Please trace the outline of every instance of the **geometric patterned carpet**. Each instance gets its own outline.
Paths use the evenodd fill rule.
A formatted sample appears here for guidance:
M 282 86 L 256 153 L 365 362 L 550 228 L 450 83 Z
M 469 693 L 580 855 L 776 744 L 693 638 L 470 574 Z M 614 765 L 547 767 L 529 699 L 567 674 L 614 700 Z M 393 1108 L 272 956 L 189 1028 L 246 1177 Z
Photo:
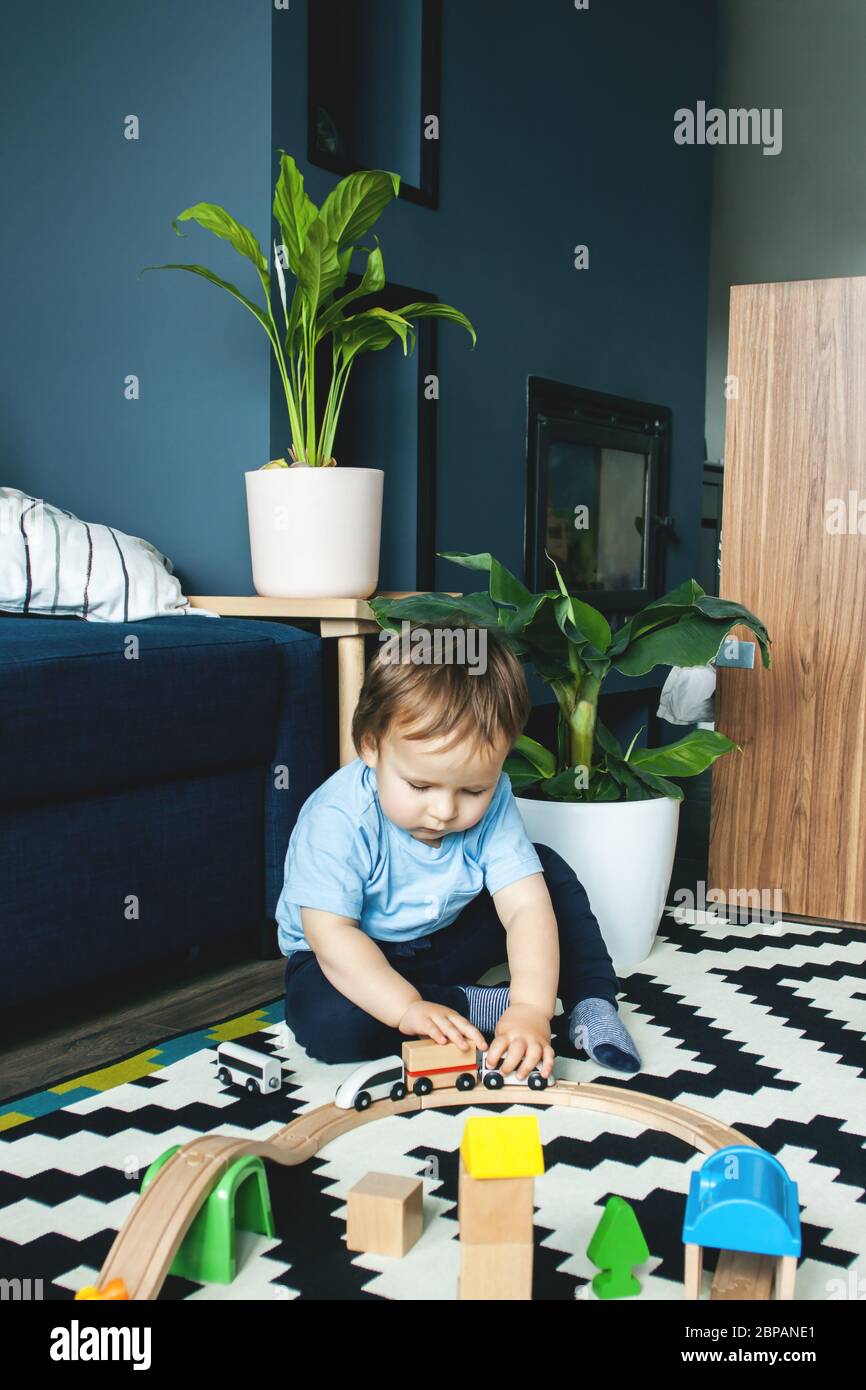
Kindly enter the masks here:
M 556 1076 L 645 1092 L 687 1105 L 734 1126 L 778 1158 L 799 1188 L 803 1248 L 795 1298 L 823 1301 L 857 1297 L 857 1270 L 866 1248 L 866 933 L 793 923 L 729 925 L 692 912 L 664 916 L 651 957 L 621 978 L 620 1011 L 643 1057 L 643 1071 L 626 1079 L 573 1052 L 557 1057 Z M 327 1102 L 351 1067 L 312 1062 L 285 1029 L 281 999 L 241 1018 L 158 1043 L 121 1063 L 0 1106 L 0 1265 L 6 1278 L 41 1279 L 43 1298 L 65 1299 L 94 1280 L 116 1233 L 135 1201 L 145 1169 L 165 1149 L 211 1131 L 266 1138 L 306 1110 Z M 389 1117 L 334 1139 L 310 1162 L 291 1169 L 266 1164 L 277 1237 L 239 1233 L 240 1273 L 232 1286 L 195 1284 L 169 1276 L 160 1299 L 454 1299 L 459 1263 L 456 1217 L 458 1148 L 467 1116 L 479 1112 L 470 1105 Z M 680 1300 L 682 1292 L 681 1228 L 690 1173 L 704 1161 L 688 1144 L 630 1120 L 583 1110 L 502 1105 L 500 1113 L 536 1113 L 544 1148 L 545 1173 L 535 1180 L 534 1299 L 595 1298 L 589 1283 L 596 1271 L 584 1253 L 609 1195 L 620 1195 L 634 1207 L 652 1255 L 637 1272 L 644 1300 Z M 348 1189 L 370 1170 L 424 1177 L 424 1235 L 402 1260 L 345 1250 L 345 1200 Z M 216 1044 L 231 1037 L 283 1058 L 284 1087 L 279 1095 L 251 1096 L 216 1081 L 213 1062 Z M 717 1255 L 705 1251 L 704 1291 L 706 1296 Z

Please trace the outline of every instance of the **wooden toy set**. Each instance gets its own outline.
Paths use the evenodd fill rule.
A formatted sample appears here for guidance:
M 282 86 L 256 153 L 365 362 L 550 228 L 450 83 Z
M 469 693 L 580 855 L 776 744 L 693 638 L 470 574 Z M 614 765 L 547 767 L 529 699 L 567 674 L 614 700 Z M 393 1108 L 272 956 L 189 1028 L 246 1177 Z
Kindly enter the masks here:
M 720 1250 L 709 1297 L 719 1299 L 791 1299 L 801 1243 L 797 1187 L 778 1160 L 732 1128 L 687 1107 L 631 1090 L 542 1078 L 538 1071 L 522 1082 L 501 1075 L 473 1052 L 420 1039 L 404 1043 L 401 1055 L 361 1065 L 339 1087 L 334 1102 L 304 1114 L 265 1141 L 213 1134 L 167 1150 L 146 1171 L 139 1199 L 114 1241 L 96 1285 L 80 1290 L 76 1299 L 156 1299 L 169 1272 L 200 1282 L 230 1283 L 236 1274 L 235 1234 L 238 1229 L 275 1234 L 263 1160 L 292 1166 L 305 1162 L 333 1139 L 359 1125 L 394 1114 L 464 1104 L 470 1090 L 472 1106 L 504 1103 L 498 1092 L 508 1084 L 510 1102 L 583 1108 L 625 1116 L 686 1141 L 710 1157 L 691 1178 L 684 1219 L 685 1299 L 700 1298 L 703 1248 Z M 545 1170 L 536 1116 L 469 1116 L 460 1149 L 458 1201 L 461 1261 L 457 1298 L 464 1300 L 531 1299 L 535 1178 Z M 423 1235 L 423 1187 L 420 1179 L 370 1172 L 347 1195 L 347 1248 L 401 1258 Z M 599 1271 L 591 1285 L 599 1298 L 629 1297 L 641 1292 L 633 1272 L 650 1254 L 633 1209 L 620 1197 L 611 1197 L 586 1252 Z M 273 1089 L 263 1055 L 232 1044 L 232 1057 L 217 1057 L 219 1073 L 251 1090 Z

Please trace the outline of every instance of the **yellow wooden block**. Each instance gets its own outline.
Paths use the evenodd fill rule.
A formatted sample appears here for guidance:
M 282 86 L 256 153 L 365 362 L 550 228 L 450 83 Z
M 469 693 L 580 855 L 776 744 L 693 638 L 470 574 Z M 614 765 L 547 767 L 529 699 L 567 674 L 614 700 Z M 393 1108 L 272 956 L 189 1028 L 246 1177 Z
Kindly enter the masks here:
M 373 1172 L 365 1175 L 348 1193 L 347 1236 L 347 1249 L 399 1257 L 405 1254 L 420 1237 L 423 1230 L 423 1185 L 420 1179 Z
M 544 1173 L 544 1162 L 537 1117 L 533 1115 L 519 1116 L 471 1116 L 466 1123 L 460 1150 L 467 1171 L 473 1179 L 492 1179 L 533 1177 Z

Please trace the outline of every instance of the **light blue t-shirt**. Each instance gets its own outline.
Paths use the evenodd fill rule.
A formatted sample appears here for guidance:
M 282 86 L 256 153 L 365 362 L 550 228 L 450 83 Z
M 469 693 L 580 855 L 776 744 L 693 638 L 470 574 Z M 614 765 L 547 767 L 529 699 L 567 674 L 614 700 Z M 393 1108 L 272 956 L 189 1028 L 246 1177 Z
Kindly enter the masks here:
M 328 778 L 303 804 L 290 840 L 285 863 L 284 885 L 276 909 L 280 950 L 285 954 L 310 949 L 302 931 L 301 906 L 325 910 L 357 920 L 361 929 L 375 940 L 401 942 L 424 936 L 450 925 L 466 905 L 485 888 L 491 895 L 517 880 L 544 870 L 524 827 L 507 774 L 503 770 L 486 813 L 474 827 L 444 835 L 438 846 L 427 845 L 396 825 L 382 811 L 378 797 L 375 770 L 358 757 Z

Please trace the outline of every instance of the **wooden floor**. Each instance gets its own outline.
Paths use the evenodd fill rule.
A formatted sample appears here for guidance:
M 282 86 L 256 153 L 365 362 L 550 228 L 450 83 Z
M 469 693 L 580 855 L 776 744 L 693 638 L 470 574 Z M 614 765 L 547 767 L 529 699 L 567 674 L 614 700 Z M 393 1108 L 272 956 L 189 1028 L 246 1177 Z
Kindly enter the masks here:
M 161 1038 L 182 1034 L 252 1008 L 282 993 L 286 960 L 282 957 L 225 965 L 193 981 L 182 981 L 100 1009 L 90 1004 L 84 1018 L 68 1018 L 49 1031 L 14 1043 L 0 1043 L 0 1103 L 13 1095 L 45 1088 L 62 1077 L 87 1073 L 144 1048 Z

